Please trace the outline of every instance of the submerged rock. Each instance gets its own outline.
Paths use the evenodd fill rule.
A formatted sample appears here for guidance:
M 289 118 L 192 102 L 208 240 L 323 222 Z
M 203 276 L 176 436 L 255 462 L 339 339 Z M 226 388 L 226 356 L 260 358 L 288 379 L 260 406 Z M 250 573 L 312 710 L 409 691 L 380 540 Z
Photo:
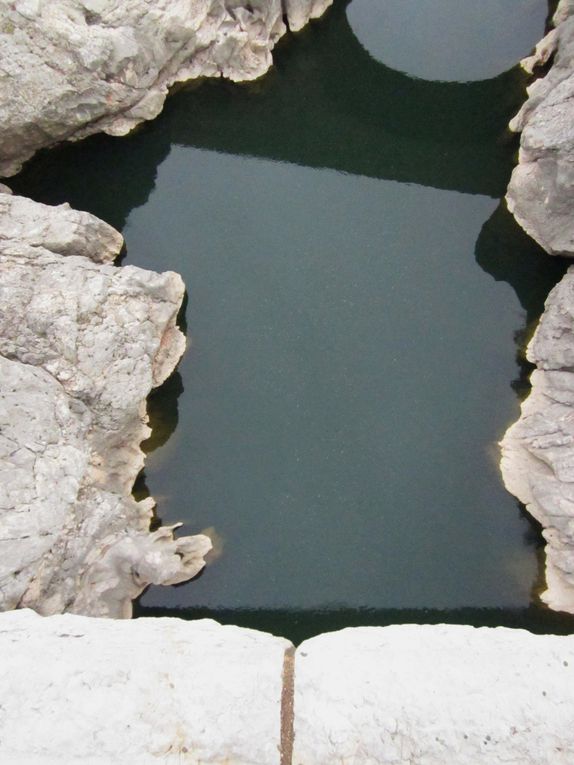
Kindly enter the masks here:
M 569 0 L 561 0 L 554 19 L 556 26 L 537 47 L 536 54 L 522 63 L 531 72 L 536 65 L 546 63 L 553 54 L 553 63 L 548 73 L 533 83 L 528 90 L 528 99 L 510 125 L 512 131 L 522 131 L 518 164 L 513 173 L 507 192 L 508 207 L 522 227 L 550 254 L 574 256 L 574 4 Z
M 185 348 L 185 339 L 174 323 L 185 292 L 181 278 L 173 273 L 158 274 L 133 267 L 117 268 L 111 264 L 124 244 L 120 233 L 90 214 L 73 211 L 68 205 L 50 207 L 16 196 L 0 193 L 0 609 L 29 606 L 46 615 L 63 611 L 115 617 L 131 616 L 131 601 L 150 583 L 176 583 L 193 577 L 202 567 L 211 542 L 205 536 L 174 538 L 171 527 L 148 533 L 154 505 L 152 498 L 137 503 L 131 495 L 134 480 L 144 464 L 141 442 L 149 435 L 145 397 L 171 373 Z
M 37 150 L 64 140 L 75 140 L 100 131 L 113 135 L 124 135 L 141 122 L 156 117 L 162 108 L 170 85 L 202 77 L 224 77 L 235 81 L 252 80 L 264 74 L 272 64 L 271 50 L 286 30 L 284 18 L 294 31 L 322 13 L 333 0 L 157 0 L 153 3 L 131 0 L 0 0 L 0 176 L 13 175 Z

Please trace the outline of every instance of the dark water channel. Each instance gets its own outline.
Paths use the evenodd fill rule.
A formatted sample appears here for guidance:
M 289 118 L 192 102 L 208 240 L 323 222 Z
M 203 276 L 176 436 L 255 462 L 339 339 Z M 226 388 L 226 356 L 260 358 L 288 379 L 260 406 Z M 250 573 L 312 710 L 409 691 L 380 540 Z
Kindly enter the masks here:
M 542 583 L 539 533 L 501 483 L 496 442 L 518 414 L 528 369 L 519 354 L 549 291 L 565 270 L 561 263 L 547 257 L 521 232 L 501 202 L 518 147 L 505 126 L 524 98 L 525 77 L 513 64 L 543 33 L 547 7 L 543 0 L 390 0 L 338 2 L 322 22 L 280 46 L 273 73 L 249 87 L 210 82 L 174 95 L 160 118 L 127 139 L 97 138 L 39 156 L 12 185 L 15 189 L 42 201 L 65 202 L 91 211 L 123 230 L 128 247 L 124 263 L 181 272 L 189 290 L 185 318 L 191 345 L 176 374 L 149 400 L 154 432 L 139 490 L 153 493 L 163 522 L 185 521 L 188 533 L 214 527 L 221 554 L 194 583 L 173 588 L 151 588 L 140 601 L 140 614 L 205 615 L 274 631 L 298 639 L 325 629 L 359 623 L 382 624 L 400 621 L 453 621 L 520 626 L 546 631 L 570 631 L 574 621 L 541 608 L 535 595 Z

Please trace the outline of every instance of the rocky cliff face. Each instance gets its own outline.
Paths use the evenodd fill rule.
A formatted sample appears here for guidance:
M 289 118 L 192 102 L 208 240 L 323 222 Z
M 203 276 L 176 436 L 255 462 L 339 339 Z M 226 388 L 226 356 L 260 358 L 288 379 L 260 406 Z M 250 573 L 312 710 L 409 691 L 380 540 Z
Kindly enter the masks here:
M 286 24 L 294 31 L 324 12 L 333 0 L 158 0 L 152 4 L 139 0 L 0 0 L 0 176 L 13 175 L 38 149 L 66 140 L 76 140 L 100 131 L 113 135 L 124 135 L 141 122 L 156 117 L 162 108 L 170 85 L 201 77 L 224 77 L 235 81 L 252 80 L 264 74 L 272 64 L 271 50 L 287 29 Z
M 541 524 L 546 542 L 546 591 L 541 597 L 552 608 L 574 613 L 574 269 L 571 268 L 560 284 L 550 293 L 540 324 L 527 350 L 527 358 L 538 367 L 531 377 L 532 392 L 523 404 L 520 420 L 508 430 L 502 442 L 502 471 L 505 485 Z M 548 74 L 530 87 L 528 100 L 510 126 L 522 131 L 520 157 L 508 190 L 508 205 L 520 224 L 551 254 L 574 255 L 574 3 L 570 0 L 561 0 L 555 18 L 557 26 L 540 44 L 534 56 L 525 62 L 527 69 L 546 61 L 554 54 L 554 62 Z
M 543 317 L 527 351 L 528 359 L 538 367 L 531 376 L 532 392 L 523 404 L 520 420 L 508 430 L 502 442 L 502 471 L 506 487 L 525 504 L 530 513 L 542 524 L 546 543 L 546 591 L 542 597 L 551 608 L 574 612 L 574 269 L 573 267 L 549 295 Z
M 553 63 L 548 73 L 533 83 L 528 90 L 528 100 L 511 123 L 511 129 L 522 132 L 520 145 L 519 162 L 512 175 L 507 194 L 509 208 L 523 228 L 551 254 L 574 256 L 574 4 L 569 0 L 562 0 L 555 16 L 556 26 L 539 45 L 535 55 L 522 63 L 531 71 L 535 66 L 546 63 L 553 54 Z
M 0 508 L 0 609 L 28 605 L 45 614 L 67 611 L 116 617 L 131 615 L 131 601 L 149 583 L 173 583 L 189 579 L 201 569 L 211 541 L 203 536 L 174 539 L 171 527 L 148 533 L 154 501 L 135 502 L 130 491 L 144 461 L 140 445 L 150 432 L 146 424 L 146 398 L 152 388 L 162 383 L 175 367 L 186 342 L 174 323 L 185 291 L 180 277 L 173 273 L 158 274 L 133 267 L 117 268 L 111 264 L 124 243 L 119 233 L 90 214 L 73 211 L 66 205 L 54 208 L 0 192 Z

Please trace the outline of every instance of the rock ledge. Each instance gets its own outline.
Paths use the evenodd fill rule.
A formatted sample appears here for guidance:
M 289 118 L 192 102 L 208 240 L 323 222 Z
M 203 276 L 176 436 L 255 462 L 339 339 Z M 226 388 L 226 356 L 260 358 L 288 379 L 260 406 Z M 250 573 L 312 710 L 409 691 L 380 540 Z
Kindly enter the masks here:
M 147 436 L 146 396 L 172 372 L 186 345 L 175 323 L 185 290 L 180 277 L 173 273 L 158 274 L 133 267 L 116 268 L 111 263 L 124 245 L 120 234 L 94 216 L 72 210 L 68 205 L 50 207 L 0 192 L 0 498 L 0 609 L 29 606 L 46 615 L 66 611 L 101 616 L 130 617 L 132 600 L 150 583 L 176 583 L 193 577 L 202 567 L 211 542 L 205 536 L 174 538 L 171 527 L 149 533 L 154 500 L 135 501 L 130 493 L 144 462 L 140 444 Z

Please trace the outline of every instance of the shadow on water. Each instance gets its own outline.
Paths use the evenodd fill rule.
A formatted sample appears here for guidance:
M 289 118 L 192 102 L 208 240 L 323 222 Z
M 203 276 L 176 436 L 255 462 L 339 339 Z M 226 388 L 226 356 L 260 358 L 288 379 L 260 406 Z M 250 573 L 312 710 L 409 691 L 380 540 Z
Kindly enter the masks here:
M 356 38 L 345 15 L 348 2 L 337 3 L 323 23 L 290 41 L 288 50 L 283 50 L 272 75 L 260 86 L 239 88 L 223 83 L 212 83 L 190 93 L 182 92 L 166 107 L 173 142 L 230 153 L 271 158 L 311 167 L 329 168 L 353 174 L 498 197 L 503 195 L 513 162 L 508 148 L 515 145 L 515 139 L 507 130 L 508 115 L 519 108 L 527 78 L 517 67 L 490 80 L 468 83 L 430 82 L 412 78 L 391 69 L 371 58 Z
M 481 609 L 465 608 L 449 610 L 421 609 L 329 609 L 310 611 L 284 610 L 225 610 L 198 608 L 185 610 L 147 607 L 135 602 L 134 617 L 177 617 L 187 619 L 214 619 L 221 623 L 262 630 L 288 638 L 296 645 L 321 633 L 359 626 L 387 626 L 397 624 L 458 624 L 479 627 L 506 627 L 527 630 L 536 634 L 547 634 L 566 635 L 574 632 L 574 616 L 535 606 L 519 609 Z
M 517 141 L 506 129 L 508 118 L 520 105 L 527 78 L 517 67 L 490 80 L 467 83 L 430 82 L 408 77 L 372 59 L 356 38 L 346 17 L 347 0 L 338 1 L 322 22 L 282 42 L 276 51 L 274 68 L 263 80 L 243 86 L 212 80 L 180 90 L 169 99 L 161 116 L 124 138 L 98 136 L 38 154 L 11 183 L 14 191 L 51 204 L 67 201 L 75 208 L 90 211 L 121 230 L 131 210 L 144 204 L 153 190 L 158 168 L 174 144 L 208 149 L 219 152 L 260 157 L 317 168 L 330 168 L 348 173 L 500 198 L 504 192 L 512 166 L 512 149 Z
M 480 267 L 497 281 L 507 282 L 513 289 L 526 313 L 526 327 L 533 331 L 534 325 L 538 320 L 549 292 L 562 277 L 569 265 L 565 259 L 548 256 L 544 250 L 523 231 L 507 208 L 506 204 L 503 200 L 493 214 L 485 223 L 477 240 L 475 252 L 476 261 Z
M 518 224 L 503 200 L 484 225 L 477 241 L 475 253 L 477 264 L 497 281 L 506 282 L 513 288 L 525 313 L 525 325 L 514 332 L 516 351 L 516 362 L 519 373 L 509 384 L 522 402 L 531 392 L 530 376 L 535 366 L 526 359 L 526 348 L 536 328 L 548 294 L 563 276 L 570 263 L 565 259 L 548 256 L 541 246 L 531 239 Z M 521 515 L 528 523 L 524 536 L 525 543 L 535 548 L 538 565 L 538 575 L 532 584 L 532 602 L 540 604 L 540 596 L 546 587 L 545 576 L 545 543 L 542 536 L 542 526 L 535 520 L 521 503 L 517 503 Z M 567 633 L 574 629 L 574 616 L 557 614 L 538 605 L 539 612 L 543 617 L 542 625 L 552 615 L 549 622 L 563 625 Z M 536 631 L 529 623 L 527 628 Z
M 178 400 L 184 389 L 182 378 L 179 372 L 175 371 L 163 384 L 151 392 L 147 401 L 147 409 L 149 420 L 149 425 L 152 431 L 150 437 L 142 443 L 142 449 L 146 455 L 163 446 L 169 439 L 176 429 L 178 422 Z
M 59 204 L 67 201 L 73 208 L 90 212 L 121 231 L 131 210 L 145 204 L 154 186 L 157 168 L 170 152 L 170 137 L 161 130 L 160 120 L 146 125 L 126 138 L 113 138 L 99 134 L 75 144 L 66 144 L 41 152 L 25 166 L 21 173 L 8 181 L 14 192 L 47 204 Z
M 539 608 L 543 610 L 550 611 L 543 604 L 540 598 L 546 589 L 546 566 L 545 541 L 542 535 L 543 526 L 527 511 L 525 506 L 521 503 L 517 501 L 517 505 L 520 515 L 525 519 L 526 525 L 526 530 L 524 533 L 524 540 L 526 545 L 532 547 L 538 564 L 538 572 L 532 583 L 531 598 L 531 602 Z M 564 615 L 564 624 L 570 623 L 570 631 L 574 631 L 574 615 Z
M 508 210 L 504 199 L 494 213 L 483 226 L 477 242 L 475 254 L 478 265 L 497 281 L 506 282 L 513 288 L 525 313 L 525 325 L 515 330 L 516 359 L 519 375 L 510 383 L 521 402 L 530 392 L 529 378 L 534 366 L 526 359 L 526 348 L 535 330 L 549 292 L 565 274 L 569 264 L 566 259 L 548 256 L 546 252 L 525 233 Z

